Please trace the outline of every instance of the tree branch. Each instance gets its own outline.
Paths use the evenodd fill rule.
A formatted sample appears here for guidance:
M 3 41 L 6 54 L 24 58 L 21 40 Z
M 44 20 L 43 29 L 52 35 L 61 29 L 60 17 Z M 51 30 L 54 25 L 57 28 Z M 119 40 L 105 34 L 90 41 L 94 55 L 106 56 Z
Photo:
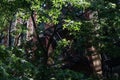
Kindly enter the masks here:
M 37 28 L 34 17 L 33 14 L 34 16 L 34 11 L 32 10 L 31 16 L 32 20 L 35 33 L 35 35 L 40 45 L 40 46 L 42 49 L 44 53 L 45 60 L 44 64 L 47 64 L 48 56 L 47 52 L 42 43 L 41 38 L 40 40 L 39 36 L 37 32 Z

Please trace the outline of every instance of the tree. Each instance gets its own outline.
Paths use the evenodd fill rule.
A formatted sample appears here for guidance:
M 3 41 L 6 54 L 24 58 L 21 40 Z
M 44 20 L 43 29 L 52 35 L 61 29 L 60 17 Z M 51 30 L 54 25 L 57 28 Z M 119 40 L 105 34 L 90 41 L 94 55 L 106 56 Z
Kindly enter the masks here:
M 67 70 L 61 70 L 60 67 L 62 66 L 62 62 L 58 60 L 62 53 L 67 61 L 71 60 L 71 57 L 75 57 L 75 59 L 86 56 L 90 56 L 97 53 L 98 54 L 106 53 L 111 55 L 112 56 L 118 56 L 119 51 L 119 44 L 116 43 L 119 42 L 119 25 L 120 21 L 119 19 L 120 15 L 119 14 L 120 10 L 119 1 L 105 0 L 98 0 L 100 1 L 92 0 L 47 0 L 49 1 L 41 0 L 36 0 L 32 1 L 28 0 L 23 0 L 19 1 L 15 0 L 2 0 L 0 4 L 1 8 L 0 9 L 1 14 L 0 15 L 0 39 L 5 41 L 6 38 L 7 43 L 5 47 L 2 44 L 0 48 L 1 50 L 0 70 L 5 74 L 0 73 L 0 78 L 3 79 L 31 79 L 36 80 L 40 79 L 49 80 L 60 80 L 63 76 L 63 80 L 67 80 L 69 79 L 73 80 L 75 79 L 77 80 L 85 77 L 81 74 L 76 75 L 78 74 L 77 73 L 74 75 L 75 72 Z M 30 37 L 27 42 L 27 38 L 25 38 L 26 34 L 28 34 L 29 27 L 27 27 L 28 23 L 28 21 L 31 25 L 33 32 L 28 36 Z M 18 22 L 14 24 L 14 22 Z M 117 44 L 118 46 L 114 46 Z M 50 65 L 47 64 L 50 63 Z

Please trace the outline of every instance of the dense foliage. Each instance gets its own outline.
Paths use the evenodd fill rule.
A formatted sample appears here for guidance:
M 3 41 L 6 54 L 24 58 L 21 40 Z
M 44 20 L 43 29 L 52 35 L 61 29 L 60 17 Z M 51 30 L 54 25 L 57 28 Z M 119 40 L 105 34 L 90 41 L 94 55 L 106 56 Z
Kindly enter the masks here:
M 90 78 L 80 72 L 76 72 L 67 69 L 63 70 L 60 68 L 62 64 L 62 62 L 58 60 L 58 59 L 64 48 L 68 46 L 72 46 L 73 50 L 75 50 L 78 54 L 85 53 L 85 50 L 90 46 L 94 46 L 100 54 L 105 53 L 106 53 L 113 57 L 117 57 L 120 56 L 120 43 L 119 45 L 120 39 L 120 1 L 118 0 L 32 0 L 34 1 L 28 0 L 1 0 L 0 3 L 0 43 L 1 41 L 0 50 L 0 79 L 3 80 L 92 80 L 92 78 Z M 36 44 L 35 42 L 28 41 L 23 37 L 20 45 L 18 46 L 17 47 L 17 43 L 12 42 L 12 38 L 16 38 L 16 36 L 25 34 L 28 30 L 25 25 L 28 20 L 31 17 L 33 24 L 34 29 L 34 34 L 30 36 L 35 36 L 37 40 Z M 62 27 L 63 30 L 67 30 L 69 32 L 67 36 L 57 41 L 57 47 L 55 47 L 52 57 L 54 59 L 48 58 L 48 50 L 53 37 L 58 26 Z M 54 26 L 55 28 L 51 37 L 49 40 L 47 47 L 44 46 L 46 45 L 42 45 L 44 40 L 42 41 L 39 36 L 39 35 L 44 33 L 44 28 L 46 24 L 48 24 Z M 13 21 L 14 23 L 16 19 L 20 19 L 18 18 L 22 19 L 22 24 L 17 23 L 16 30 L 12 30 L 13 26 Z M 33 52 L 30 54 L 34 54 L 35 58 L 30 58 L 34 55 L 27 54 L 27 49 L 32 50 L 34 45 L 37 49 Z M 47 65 L 47 60 L 54 60 L 54 65 Z M 2 44 L 2 38 L 3 40 L 6 36 L 7 38 L 7 45 Z M 90 55 L 93 53 L 89 52 L 85 55 Z M 34 15 L 36 15 L 37 20 L 34 19 Z M 70 37 L 70 40 L 66 38 Z

